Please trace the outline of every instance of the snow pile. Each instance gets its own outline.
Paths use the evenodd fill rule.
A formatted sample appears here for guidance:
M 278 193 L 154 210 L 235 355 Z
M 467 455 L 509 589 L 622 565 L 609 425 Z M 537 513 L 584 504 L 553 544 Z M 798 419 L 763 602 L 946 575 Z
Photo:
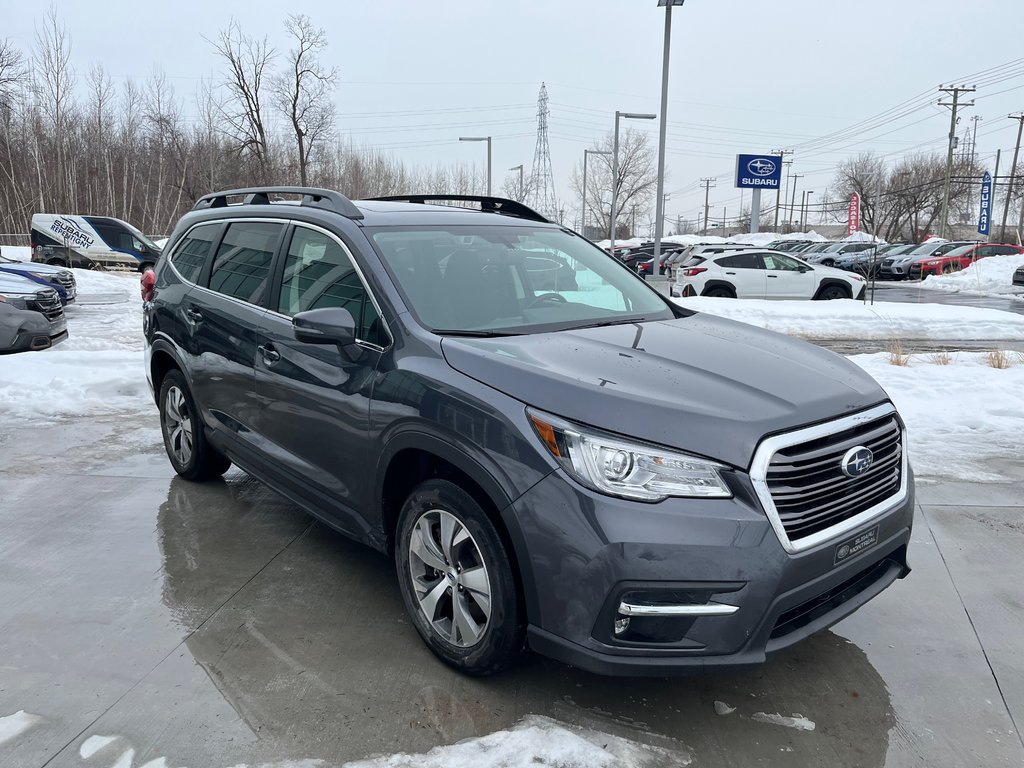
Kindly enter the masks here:
M 75 269 L 79 290 L 79 302 L 66 308 L 69 339 L 49 350 L 5 356 L 0 367 L 0 413 L 17 418 L 35 419 L 94 414 L 122 414 L 151 413 L 153 408 L 144 373 L 141 303 L 137 275 L 98 272 Z
M 793 728 L 798 730 L 811 731 L 815 730 L 816 724 L 798 713 L 796 713 L 792 716 L 785 716 L 775 713 L 770 713 L 756 712 L 750 717 L 753 721 Z
M 27 262 L 31 261 L 31 247 L 27 246 L 12 246 L 4 245 L 0 247 L 0 255 L 18 261 Z
M 622 240 L 616 239 L 615 243 L 616 249 L 623 247 L 632 248 L 641 246 L 646 241 L 636 238 L 631 239 Z M 611 244 L 611 240 L 605 239 L 595 243 L 599 248 L 607 249 Z
M 752 245 L 762 247 L 779 239 L 775 233 L 767 232 L 761 232 L 757 233 L 751 233 L 734 235 L 726 239 L 728 243 Z
M 345 764 L 345 768 L 534 768 L 538 766 L 556 766 L 564 768 L 640 768 L 651 765 L 690 765 L 690 755 L 671 752 L 600 732 L 564 725 L 546 717 L 527 716 L 511 729 L 500 731 L 478 738 L 468 739 L 453 745 L 437 747 L 422 755 L 399 754 Z
M 0 744 L 7 742 L 19 736 L 43 720 L 39 716 L 27 713 L 22 709 L 10 715 L 4 716 L 0 716 Z
M 913 355 L 907 366 L 891 365 L 885 353 L 850 356 L 850 360 L 865 370 L 886 390 L 907 425 L 911 462 L 918 476 L 986 482 L 1006 479 L 995 472 L 991 459 L 1019 457 L 1024 433 L 1024 411 L 1020 407 L 1020 392 L 1024 390 L 1024 362 L 1009 354 L 1011 366 L 1003 370 L 987 365 L 985 353 L 958 352 L 948 365 L 938 365 L 930 354 Z
M 670 235 L 663 237 L 663 242 L 672 243 L 682 245 L 707 244 L 721 244 L 726 242 L 726 238 L 715 235 L 679 234 L 677 235 Z
M 857 300 L 799 301 L 738 300 L 729 298 L 690 297 L 673 300 L 684 307 L 725 317 L 786 334 L 815 339 L 988 340 L 1024 340 L 1024 315 L 993 309 L 923 303 L 918 304 L 889 302 L 870 305 Z
M 977 295 L 1012 295 L 1024 293 L 1024 288 L 1011 284 L 1014 271 L 1024 265 L 1024 255 L 1004 255 L 981 258 L 961 271 L 943 275 L 931 275 L 925 278 L 920 287 L 931 289 Z
M 864 232 L 860 232 L 859 231 L 848 236 L 841 241 L 844 242 L 877 242 L 885 245 L 886 241 L 871 234 Z

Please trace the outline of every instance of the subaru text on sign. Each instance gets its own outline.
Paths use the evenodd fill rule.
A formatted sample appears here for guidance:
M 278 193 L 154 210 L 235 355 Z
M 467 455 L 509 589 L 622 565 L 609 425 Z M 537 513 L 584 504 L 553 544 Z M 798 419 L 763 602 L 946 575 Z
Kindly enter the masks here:
M 737 154 L 736 181 L 735 186 L 739 188 L 758 188 L 779 189 L 781 181 L 782 157 L 773 155 L 759 155 Z

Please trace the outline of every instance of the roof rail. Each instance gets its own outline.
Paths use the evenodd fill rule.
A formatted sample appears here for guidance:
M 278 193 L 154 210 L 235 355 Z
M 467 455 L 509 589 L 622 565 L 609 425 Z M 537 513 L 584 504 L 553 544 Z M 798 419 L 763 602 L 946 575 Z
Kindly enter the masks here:
M 270 196 L 277 194 L 301 195 L 301 205 L 331 211 L 350 219 L 363 219 L 363 214 L 350 199 L 333 190 L 306 187 L 276 186 L 267 186 L 220 191 L 203 196 L 193 205 L 193 210 L 228 207 L 228 197 L 244 197 L 242 205 L 267 205 L 271 203 Z
M 486 196 L 451 194 L 429 194 L 425 195 L 413 194 L 369 198 L 369 200 L 423 204 L 428 202 L 439 201 L 480 202 L 482 211 L 502 214 L 544 223 L 552 223 L 546 218 L 522 203 L 508 199 Z

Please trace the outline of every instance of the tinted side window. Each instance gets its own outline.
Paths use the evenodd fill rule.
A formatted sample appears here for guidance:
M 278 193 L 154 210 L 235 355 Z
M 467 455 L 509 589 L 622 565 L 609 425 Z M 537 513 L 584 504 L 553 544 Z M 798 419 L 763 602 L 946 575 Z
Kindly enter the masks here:
M 185 236 L 170 259 L 175 268 L 186 280 L 196 283 L 212 251 L 213 243 L 220 229 L 220 224 L 205 224 L 194 228 Z
M 744 253 L 720 258 L 716 262 L 721 266 L 726 267 L 752 269 L 757 269 L 761 268 L 761 264 L 755 255 L 751 253 Z
M 260 303 L 266 292 L 272 258 L 284 224 L 253 222 L 238 222 L 230 225 L 216 254 L 210 279 L 210 289 L 251 303 Z
M 387 342 L 379 315 L 348 254 L 336 240 L 320 232 L 296 226 L 286 257 L 278 307 L 280 313 L 290 316 L 308 310 L 334 307 L 347 309 L 355 321 L 357 338 L 384 347 Z

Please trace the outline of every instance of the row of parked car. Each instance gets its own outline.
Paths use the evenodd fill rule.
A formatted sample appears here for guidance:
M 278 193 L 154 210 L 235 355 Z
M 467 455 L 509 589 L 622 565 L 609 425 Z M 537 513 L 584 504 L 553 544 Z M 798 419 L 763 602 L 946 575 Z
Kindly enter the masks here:
M 815 243 L 796 241 L 783 241 L 769 244 L 769 248 L 795 254 L 806 261 L 858 273 L 866 277 L 899 280 L 907 279 L 920 280 L 930 275 L 948 274 L 965 268 L 980 258 L 1024 253 L 1023 247 L 1007 244 L 992 244 L 975 241 L 942 241 L 919 244 L 901 243 L 876 246 L 872 243 Z
M 0 354 L 47 349 L 66 339 L 68 335 L 64 307 L 77 299 L 77 287 L 73 272 L 58 266 L 22 262 L 6 257 L 0 251 Z

